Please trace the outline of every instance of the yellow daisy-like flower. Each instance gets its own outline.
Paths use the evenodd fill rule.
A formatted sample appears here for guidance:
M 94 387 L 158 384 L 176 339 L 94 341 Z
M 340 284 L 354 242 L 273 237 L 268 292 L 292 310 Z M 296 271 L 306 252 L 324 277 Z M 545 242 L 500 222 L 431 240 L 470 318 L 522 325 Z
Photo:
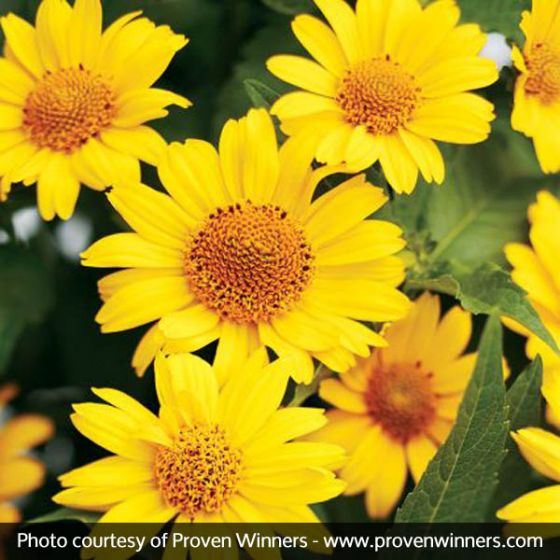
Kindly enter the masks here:
M 339 372 L 355 364 L 354 354 L 368 355 L 370 346 L 385 345 L 384 338 L 358 321 L 385 322 L 402 318 L 410 306 L 407 298 L 396 289 L 405 276 L 403 262 L 393 255 L 405 246 L 400 229 L 392 223 L 366 219 L 388 200 L 382 190 L 367 183 L 363 175 L 354 177 L 322 196 L 313 198 L 319 180 L 344 168 L 311 169 L 311 147 L 304 142 L 286 143 L 279 151 L 272 120 L 265 110 L 251 110 L 245 119 L 228 121 L 221 136 L 219 153 L 207 142 L 196 140 L 172 144 L 158 166 L 160 178 L 171 197 L 141 185 L 117 188 L 108 195 L 112 205 L 136 232 L 116 234 L 100 240 L 82 255 L 85 266 L 129 268 L 102 279 L 99 287 L 105 302 L 96 318 L 104 332 L 122 331 L 157 321 L 142 341 L 135 361 L 145 366 L 164 342 L 168 351 L 194 351 L 219 338 L 215 365 L 222 381 L 224 366 L 233 361 L 238 363 L 261 344 L 270 347 L 278 356 L 290 355 L 299 362 L 293 373 L 296 381 L 310 382 L 313 374 L 312 356 Z
M 22 181 L 26 185 L 37 183 L 38 208 L 44 220 L 51 220 L 57 215 L 67 220 L 73 213 L 82 183 L 98 191 L 122 180 L 140 180 L 139 160 L 155 164 L 165 146 L 164 139 L 143 123 L 168 115 L 166 107 L 173 104 L 188 108 L 190 102 L 179 95 L 151 87 L 167 67 L 175 53 L 187 43 L 184 37 L 173 33 L 168 26 L 157 26 L 136 12 L 122 17 L 102 33 L 102 8 L 100 0 L 77 0 L 72 8 L 65 0 L 43 0 L 38 9 L 35 27 L 12 13 L 2 18 L 1 23 L 5 38 L 5 55 L 0 61 L 0 198 L 5 201 L 13 183 Z
M 360 361 L 357 366 L 342 375 L 340 380 L 328 379 L 321 383 L 319 395 L 336 408 L 327 411 L 328 425 L 311 436 L 314 441 L 325 441 L 342 445 L 349 452 L 349 460 L 340 472 L 340 477 L 348 483 L 345 494 L 354 495 L 365 491 L 366 509 L 372 518 L 385 518 L 391 513 L 401 496 L 410 470 L 415 481 L 419 480 L 440 444 L 445 440 L 453 424 L 464 392 L 475 366 L 476 353 L 463 354 L 471 335 L 471 315 L 458 307 L 453 307 L 440 321 L 440 299 L 425 292 L 415 303 L 409 315 L 386 330 L 389 347 L 375 350 L 369 358 Z
M 560 437 L 541 428 L 531 427 L 512 432 L 511 436 L 517 444 L 521 454 L 532 467 L 542 475 L 555 481 L 560 482 Z M 503 520 L 515 523 L 560 523 L 560 484 L 556 484 L 527 493 L 499 510 L 496 515 Z M 545 395 L 550 408 L 554 410 L 560 410 L 560 392 L 556 391 Z
M 269 364 L 265 348 L 260 348 L 237 370 L 220 390 L 215 372 L 211 366 L 198 357 L 188 354 L 157 358 L 155 379 L 160 408 L 157 416 L 127 395 L 112 389 L 93 389 L 94 393 L 109 404 L 75 404 L 72 422 L 81 433 L 114 455 L 69 472 L 60 478 L 64 490 L 54 497 L 54 502 L 74 508 L 103 512 L 100 522 L 149 522 L 154 533 L 167 522 L 286 523 L 319 521 L 308 505 L 333 498 L 343 491 L 345 484 L 331 472 L 344 462 L 343 448 L 332 444 L 291 441 L 323 426 L 326 421 L 323 410 L 308 408 L 279 408 L 285 393 L 292 364 L 287 358 Z
M 280 118 L 284 132 L 291 136 L 302 134 L 316 139 L 316 160 L 329 164 L 345 162 L 354 170 L 364 169 L 379 161 L 390 185 L 398 192 L 411 193 L 415 187 L 419 169 L 426 181 L 441 183 L 444 178 L 444 160 L 434 140 L 462 144 L 478 143 L 487 138 L 494 115 L 492 103 L 468 91 L 487 86 L 498 79 L 496 63 L 478 56 L 485 43 L 485 36 L 476 24 L 457 25 L 461 13 L 453 0 L 438 0 L 423 8 L 418 0 L 357 0 L 355 13 L 344 0 L 314 0 L 331 27 L 314 17 L 302 14 L 294 19 L 293 30 L 297 38 L 317 62 L 296 56 L 274 56 L 268 62 L 268 69 L 279 78 L 304 90 L 286 94 L 273 105 L 272 112 Z
M 54 434 L 54 426 L 49 419 L 40 415 L 24 414 L 15 417 L 7 421 L 4 426 L 0 426 L 0 523 L 15 523 L 20 521 L 21 517 L 19 510 L 9 501 L 23 496 L 40 487 L 44 480 L 45 468 L 39 461 L 27 456 L 22 456 L 30 449 L 43 443 Z M 13 386 L 0 387 L 0 412 L 6 403 L 14 397 L 16 391 Z
M 528 293 L 528 299 L 539 315 L 543 323 L 556 342 L 560 346 L 560 282 L 559 278 L 560 248 L 560 201 L 547 191 L 540 191 L 537 196 L 537 201 L 529 207 L 530 235 L 531 246 L 518 243 L 508 244 L 505 249 L 506 256 L 513 268 L 511 275 L 513 280 Z M 526 349 L 527 356 L 533 359 L 539 354 L 543 358 L 544 366 L 543 392 L 548 402 L 548 421 L 560 427 L 560 402 L 556 396 L 560 394 L 560 357 L 542 340 L 520 325 L 510 320 L 503 320 L 509 327 L 528 338 Z
M 524 11 L 520 26 L 526 38 L 522 53 L 517 46 L 513 46 L 513 61 L 520 74 L 515 85 L 514 108 L 512 114 L 512 127 L 533 139 L 537 156 L 542 169 L 546 173 L 560 172 L 560 0 L 532 0 L 532 12 Z

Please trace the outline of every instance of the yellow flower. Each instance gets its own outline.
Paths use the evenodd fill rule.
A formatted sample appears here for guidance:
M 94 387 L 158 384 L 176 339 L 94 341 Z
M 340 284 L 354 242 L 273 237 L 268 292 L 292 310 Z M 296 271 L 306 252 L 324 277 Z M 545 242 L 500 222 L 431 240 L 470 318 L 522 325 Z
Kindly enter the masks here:
M 385 518 L 393 510 L 403 491 L 409 469 L 415 481 L 419 480 L 438 447 L 446 438 L 453 424 L 464 392 L 475 366 L 476 353 L 462 355 L 471 337 L 471 315 L 455 306 L 440 320 L 440 302 L 438 297 L 425 293 L 415 303 L 409 315 L 404 319 L 393 324 L 387 331 L 388 348 L 375 350 L 369 358 L 360 361 L 356 367 L 341 375 L 341 380 L 327 379 L 320 386 L 320 396 L 336 408 L 327 412 L 328 425 L 311 436 L 314 441 L 326 441 L 344 446 L 349 454 L 349 460 L 339 473 L 348 484 L 345 494 L 352 495 L 366 491 L 365 501 L 368 513 L 373 518 Z
M 382 336 L 356 321 L 386 322 L 402 318 L 410 306 L 406 297 L 396 289 L 405 276 L 402 260 L 394 256 L 404 245 L 399 227 L 381 220 L 364 220 L 387 202 L 382 190 L 369 185 L 363 176 L 354 177 L 320 197 L 313 199 L 318 181 L 344 168 L 324 168 L 313 171 L 310 165 L 312 158 L 308 143 L 286 143 L 279 151 L 271 118 L 265 110 L 253 110 L 239 121 L 230 120 L 223 130 L 218 153 L 211 144 L 198 140 L 172 144 L 159 164 L 159 175 L 170 196 L 141 185 L 117 188 L 108 195 L 111 203 L 136 233 L 121 233 L 101 239 L 82 255 L 85 266 L 129 268 L 104 278 L 99 285 L 105 303 L 96 317 L 104 332 L 122 331 L 158 321 L 142 342 L 135 361 L 147 364 L 166 339 L 181 352 L 194 351 L 219 338 L 215 363 L 221 382 L 224 378 L 224 365 L 240 361 L 261 344 L 272 348 L 278 356 L 290 354 L 299 362 L 293 373 L 297 381 L 309 382 L 313 375 L 312 356 L 339 372 L 355 364 L 354 354 L 369 355 L 369 346 L 385 345 Z
M 546 173 L 560 172 L 560 11 L 560 0 L 533 0 L 531 12 L 525 11 L 522 17 L 521 27 L 526 39 L 522 53 L 517 46 L 513 46 L 513 61 L 520 74 L 515 85 L 514 108 L 512 114 L 512 127 L 533 139 L 537 156 L 542 169 Z
M 418 0 L 358 0 L 355 13 L 344 0 L 314 0 L 328 21 L 330 28 L 314 16 L 302 15 L 295 18 L 292 31 L 317 62 L 296 56 L 274 56 L 268 62 L 268 69 L 279 78 L 304 90 L 286 94 L 275 103 L 271 111 L 280 118 L 284 132 L 291 136 L 301 134 L 314 138 L 316 145 L 316 160 L 330 164 L 345 162 L 354 170 L 364 169 L 379 161 L 388 181 L 397 192 L 411 193 L 415 187 L 419 169 L 426 181 L 441 183 L 444 178 L 444 163 L 439 149 L 433 140 L 461 144 L 477 143 L 487 139 L 494 116 L 492 104 L 468 91 L 486 86 L 496 81 L 498 74 L 495 62 L 477 56 L 485 43 L 485 36 L 476 24 L 457 25 L 461 13 L 453 0 L 438 0 L 423 8 Z
M 325 425 L 324 410 L 308 408 L 279 408 L 285 393 L 292 364 L 289 359 L 281 359 L 269 364 L 265 348 L 260 348 L 242 365 L 220 390 L 214 369 L 198 357 L 188 354 L 157 358 L 155 381 L 160 406 L 158 417 L 127 395 L 112 389 L 93 389 L 94 393 L 109 404 L 86 403 L 74 406 L 73 423 L 80 432 L 113 455 L 67 473 L 60 478 L 64 490 L 54 497 L 54 502 L 74 508 L 103 512 L 100 522 L 151 522 L 153 532 L 174 518 L 177 523 L 204 522 L 265 523 L 318 522 L 309 505 L 330 499 L 340 494 L 346 485 L 331 472 L 344 462 L 344 450 L 333 444 L 290 441 Z
M 8 420 L 4 426 L 0 426 L 0 523 L 15 523 L 20 521 L 20 511 L 9 501 L 28 494 L 42 485 L 45 473 L 45 468 L 40 462 L 30 457 L 23 456 L 29 449 L 44 442 L 52 436 L 54 429 L 52 422 L 46 417 L 30 414 L 24 414 Z M 2 386 L 0 390 L 0 413 L 5 404 L 15 396 L 15 389 L 11 386 Z
M 100 0 L 77 0 L 72 8 L 65 0 L 43 0 L 38 9 L 35 27 L 12 13 L 2 18 L 1 23 L 6 42 L 5 57 L 0 60 L 0 199 L 5 200 L 13 183 L 21 181 L 27 186 L 37 183 L 38 208 L 44 220 L 51 220 L 57 215 L 67 220 L 73 213 L 82 183 L 98 191 L 121 180 L 140 180 L 140 160 L 155 164 L 165 146 L 164 139 L 143 123 L 168 115 L 165 107 L 175 104 L 185 108 L 190 104 L 186 99 L 173 93 L 151 87 L 167 67 L 175 53 L 186 44 L 185 38 L 172 32 L 168 26 L 156 26 L 137 12 L 123 16 L 102 33 L 102 9 Z
M 513 268 L 511 275 L 513 280 L 528 293 L 528 299 L 539 315 L 543 323 L 557 343 L 560 345 L 560 237 L 559 233 L 560 215 L 560 201 L 547 191 L 540 191 L 537 196 L 537 201 L 529 207 L 530 235 L 531 246 L 518 243 L 508 244 L 505 249 L 506 256 Z M 543 393 L 548 402 L 547 418 L 553 425 L 560 426 L 560 401 L 554 396 L 560 394 L 560 357 L 546 343 L 519 324 L 506 319 L 504 321 L 509 327 L 528 338 L 526 353 L 533 360 L 538 353 L 544 359 L 544 368 Z

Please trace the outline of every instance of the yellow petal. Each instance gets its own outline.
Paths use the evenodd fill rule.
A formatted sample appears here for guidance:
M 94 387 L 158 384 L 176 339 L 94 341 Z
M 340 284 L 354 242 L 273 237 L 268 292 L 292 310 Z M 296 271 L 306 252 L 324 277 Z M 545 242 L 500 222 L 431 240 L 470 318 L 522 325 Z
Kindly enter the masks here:
M 114 189 L 108 196 L 111 203 L 132 228 L 149 241 L 169 247 L 183 250 L 192 222 L 183 210 L 168 196 L 142 185 L 136 185 L 132 187 L 122 187 Z
M 9 45 L 10 51 L 22 66 L 34 76 L 39 79 L 43 76 L 45 69 L 43 65 L 36 45 L 34 28 L 27 22 L 13 13 L 11 13 L 1 19 L 1 23 L 7 45 Z
M 84 265 L 92 267 L 109 268 L 143 267 L 156 268 L 174 268 L 182 270 L 183 264 L 183 257 L 179 251 L 149 241 L 134 233 L 120 233 L 107 236 L 96 242 L 81 255 Z
M 54 425 L 50 419 L 39 415 L 26 414 L 17 416 L 6 423 L 0 431 L 0 455 L 2 462 L 8 457 L 13 457 L 34 447 L 43 443 L 51 437 L 54 433 Z
M 491 130 L 490 123 L 495 118 L 492 104 L 481 97 L 470 93 L 462 93 L 451 96 L 443 98 L 431 100 L 416 110 L 413 118 L 405 125 L 407 129 L 419 135 L 441 141 L 462 144 L 471 144 L 481 142 L 487 138 Z
M 82 64 L 88 68 L 94 67 L 98 57 L 100 49 L 102 26 L 102 9 L 100 0 L 76 0 L 73 8 L 73 12 L 67 32 L 69 36 L 69 51 L 71 64 L 76 67 Z
M 326 70 L 318 64 L 302 57 L 290 55 L 275 55 L 267 61 L 267 66 L 270 72 L 282 80 L 287 82 L 299 88 L 329 97 L 335 97 L 337 92 L 337 87 L 336 78 Z
M 222 324 L 220 332 L 218 346 L 213 364 L 214 369 L 220 383 L 225 382 L 231 375 L 236 375 L 239 368 L 245 362 L 249 355 L 257 349 L 259 345 L 258 335 L 255 328 L 248 325 L 241 325 L 227 321 Z
M 412 133 L 403 128 L 399 129 L 400 138 L 418 167 L 424 178 L 428 182 L 434 181 L 439 184 L 443 182 L 445 174 L 444 160 L 440 151 L 436 144 L 431 140 Z
M 100 136 L 103 143 L 115 150 L 129 155 L 153 165 L 158 164 L 165 150 L 166 146 L 165 140 L 154 130 L 146 126 L 140 126 L 136 128 L 126 129 L 121 129 L 113 127 L 101 132 Z
M 329 242 L 338 236 L 349 231 L 385 203 L 386 197 L 382 190 L 365 183 L 363 176 L 358 176 L 344 183 L 318 199 L 311 206 L 307 214 L 305 228 L 314 246 L 321 246 Z M 329 223 L 329 228 L 324 226 Z
M 361 52 L 355 13 L 344 0 L 314 0 L 317 5 L 335 32 L 347 59 L 350 64 L 358 62 Z
M 363 414 L 367 412 L 367 406 L 363 394 L 351 390 L 339 381 L 335 379 L 327 379 L 322 381 L 319 390 L 319 396 L 326 401 L 338 408 L 347 412 L 358 414 Z
M 383 445 L 384 438 L 380 424 L 369 427 L 359 435 L 360 440 L 351 454 L 347 462 L 341 470 L 340 475 L 343 480 L 348 483 L 345 493 L 347 495 L 354 495 L 362 492 L 368 488 L 374 481 L 380 469 L 379 465 L 384 459 L 377 454 L 377 448 Z
M 6 462 L 0 463 L 0 501 L 5 501 L 17 497 L 22 496 L 38 488 L 43 482 L 45 473 L 45 469 L 43 465 L 37 461 L 30 458 L 23 457 L 12 459 Z
M 208 309 L 203 304 L 196 304 L 186 309 L 172 313 L 166 314 L 159 323 L 160 328 L 166 337 L 179 339 L 194 336 L 208 331 L 216 326 L 220 321 L 219 315 Z
M 316 60 L 330 72 L 336 76 L 341 76 L 348 64 L 347 59 L 335 34 L 330 28 L 318 19 L 306 14 L 296 16 L 292 24 L 292 28 L 295 35 L 312 57 Z
M 411 440 L 406 447 L 407 460 L 413 477 L 416 483 L 418 483 L 426 469 L 428 464 L 437 452 L 437 448 L 433 441 L 427 437 L 423 436 L 419 436 Z
M 388 517 L 398 501 L 403 491 L 407 476 L 407 468 L 404 448 L 381 431 L 381 436 L 372 451 L 372 458 L 375 474 L 366 492 L 366 508 L 371 518 L 382 519 Z
M 523 523 L 534 522 L 551 522 L 558 523 L 560 520 L 560 507 L 558 506 L 560 498 L 560 485 L 555 485 L 530 492 L 515 500 L 499 510 L 496 514 L 497 518 L 513 522 L 519 522 Z M 543 514 L 549 514 L 547 517 L 543 518 Z
M 418 176 L 418 166 L 401 138 L 398 134 L 394 134 L 383 137 L 380 150 L 379 160 L 388 181 L 392 188 L 398 193 L 410 194 L 415 188 Z
M 106 301 L 97 315 L 96 320 L 102 327 L 102 332 L 116 332 L 147 324 L 175 311 L 183 308 L 193 301 L 194 296 L 189 290 L 183 278 L 170 276 L 145 279 L 126 286 L 117 292 Z
M 510 434 L 517 444 L 521 453 L 528 462 L 538 471 L 545 476 L 556 481 L 560 481 L 560 437 L 556 435 L 539 428 L 526 428 Z

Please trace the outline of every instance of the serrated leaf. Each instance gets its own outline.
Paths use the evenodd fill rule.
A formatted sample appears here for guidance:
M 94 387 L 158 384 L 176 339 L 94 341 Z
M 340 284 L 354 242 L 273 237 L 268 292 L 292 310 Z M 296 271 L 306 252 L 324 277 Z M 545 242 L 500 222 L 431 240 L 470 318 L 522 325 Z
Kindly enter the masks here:
M 476 367 L 459 410 L 455 425 L 447 440 L 439 449 L 417 486 L 408 496 L 396 516 L 396 523 L 424 523 L 428 524 L 441 522 L 474 523 L 486 520 L 493 489 L 498 482 L 497 474 L 505 454 L 504 447 L 508 431 L 507 411 L 504 386 L 502 376 L 502 329 L 498 318 L 490 317 L 482 337 Z
M 543 367 L 541 358 L 537 357 L 518 377 L 507 393 L 506 398 L 509 409 L 510 431 L 512 431 L 531 426 L 540 426 L 542 418 L 542 403 L 541 390 Z M 515 443 L 510 437 L 507 441 L 507 455 L 502 465 L 499 476 L 500 481 L 494 497 L 492 511 L 496 511 L 514 499 L 532 489 L 531 480 L 532 469 L 520 454 Z
M 496 264 L 486 263 L 471 271 L 458 263 L 448 263 L 438 267 L 433 277 L 418 279 L 413 278 L 406 284 L 409 288 L 435 291 L 453 296 L 460 301 L 464 308 L 476 315 L 483 314 L 502 316 L 508 317 L 520 323 L 540 338 L 553 349 L 558 352 L 558 346 L 542 322 L 539 316 L 526 297 L 526 292 L 511 280 L 510 275 Z
M 312 11 L 313 9 L 313 5 L 310 0 L 261 0 L 263 4 L 277 12 L 287 15 L 292 15 L 300 13 Z
M 33 524 L 52 523 L 62 521 L 78 521 L 88 525 L 96 523 L 102 515 L 100 513 L 78 510 L 61 507 L 49 513 L 33 519 L 26 523 Z
M 245 79 L 243 84 L 248 95 L 254 107 L 269 109 L 272 105 L 280 96 L 277 92 L 265 84 L 255 79 Z
M 458 0 L 461 10 L 462 21 L 473 23 L 478 23 L 484 31 L 492 31 L 499 32 L 509 37 L 517 36 L 522 10 L 530 8 L 530 0 Z

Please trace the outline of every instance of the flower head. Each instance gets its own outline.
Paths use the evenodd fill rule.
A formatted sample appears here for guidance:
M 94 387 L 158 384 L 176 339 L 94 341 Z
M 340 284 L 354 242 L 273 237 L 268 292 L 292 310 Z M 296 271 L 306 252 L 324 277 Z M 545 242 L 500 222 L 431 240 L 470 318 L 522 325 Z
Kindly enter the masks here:
M 273 105 L 272 112 L 280 118 L 283 131 L 291 136 L 303 134 L 314 141 L 316 160 L 329 164 L 346 163 L 357 172 L 379 161 L 390 184 L 398 192 L 410 193 L 415 187 L 419 170 L 427 181 L 443 182 L 444 176 L 444 161 L 434 140 L 462 144 L 478 143 L 486 139 L 490 131 L 490 122 L 494 117 L 492 104 L 468 91 L 492 84 L 499 77 L 495 63 L 478 56 L 485 43 L 485 37 L 476 24 L 457 25 L 461 13 L 453 0 L 438 0 L 423 8 L 418 0 L 358 0 L 355 11 L 343 0 L 314 0 L 331 26 L 312 16 L 300 14 L 293 22 L 293 32 L 316 62 L 297 56 L 274 56 L 268 62 L 268 69 L 278 77 L 302 90 L 284 95 Z
M 514 108 L 512 114 L 512 127 L 533 139 L 537 156 L 542 169 L 546 173 L 560 172 L 560 135 L 557 124 L 560 117 L 560 0 L 533 0 L 531 12 L 523 12 L 521 27 L 526 39 L 522 52 L 516 45 L 513 49 L 513 58 L 515 66 L 519 72 L 515 87 Z
M 286 358 L 269 364 L 265 349 L 261 348 L 244 363 L 220 390 L 214 369 L 198 357 L 185 354 L 157 358 L 155 379 L 160 408 L 157 417 L 126 394 L 110 389 L 93 389 L 94 393 L 109 404 L 76 404 L 72 422 L 82 434 L 109 451 L 113 455 L 67 473 L 59 479 L 66 489 L 53 498 L 58 503 L 81 509 L 104 512 L 100 522 L 150 522 L 161 527 L 173 518 L 179 523 L 201 522 L 268 523 L 317 522 L 309 505 L 336 497 L 346 486 L 331 472 L 345 460 L 342 448 L 331 444 L 291 441 L 323 426 L 326 421 L 322 409 L 279 408 L 285 393 L 292 363 Z
M 167 115 L 166 107 L 173 104 L 186 107 L 190 104 L 186 99 L 173 93 L 151 87 L 167 67 L 175 53 L 187 43 L 185 38 L 172 32 L 168 26 L 157 26 L 136 12 L 123 16 L 103 32 L 101 0 L 77 0 L 72 8 L 65 0 L 43 0 L 38 9 L 35 28 L 13 13 L 3 17 L 1 23 L 6 39 L 5 55 L 0 61 L 0 199 L 5 200 L 13 183 L 21 181 L 26 185 L 37 183 L 39 212 L 46 221 L 57 216 L 67 220 L 73 213 L 82 183 L 97 191 L 115 183 L 140 179 L 139 159 L 155 165 L 166 143 L 146 122 Z
M 368 184 L 362 176 L 354 177 L 314 200 L 314 194 L 319 180 L 344 168 L 312 169 L 309 144 L 288 142 L 279 151 L 271 117 L 263 110 L 253 110 L 240 121 L 229 120 L 223 131 L 218 152 L 210 144 L 197 140 L 172 144 L 159 165 L 160 179 L 171 196 L 137 185 L 116 189 L 108 195 L 112 204 L 135 231 L 102 238 L 82 255 L 85 266 L 128 268 L 100 280 L 100 291 L 105 303 L 96 318 L 104 332 L 114 332 L 158 322 L 143 339 L 134 361 L 141 372 L 162 346 L 168 351 L 194 351 L 219 338 L 215 367 L 223 380 L 223 364 L 242 359 L 261 344 L 271 347 L 278 356 L 291 355 L 299 362 L 293 373 L 297 381 L 310 382 L 313 372 L 312 356 L 339 372 L 355 364 L 354 354 L 368 355 L 369 347 L 386 344 L 381 336 L 358 321 L 384 322 L 401 318 L 410 307 L 407 298 L 395 288 L 403 280 L 403 263 L 394 255 L 405 246 L 398 226 L 379 220 L 364 220 L 387 201 L 383 191 Z
M 518 243 L 509 243 L 505 249 L 505 254 L 513 269 L 511 274 L 513 281 L 526 291 L 530 302 L 537 312 L 543 323 L 556 342 L 560 345 L 560 282 L 558 278 L 558 264 L 560 260 L 560 240 L 558 234 L 558 229 L 560 222 L 560 201 L 547 191 L 540 191 L 537 196 L 537 201 L 529 207 L 530 235 L 531 246 Z M 533 360 L 539 353 L 544 361 L 544 369 L 543 392 L 548 401 L 548 418 L 551 423 L 560 426 L 560 403 L 554 395 L 560 394 L 560 357 L 546 343 L 519 324 L 505 318 L 508 326 L 528 338 L 526 349 L 527 355 Z
M 39 415 L 25 414 L 9 419 L 0 429 L 0 523 L 14 523 L 20 521 L 20 512 L 10 501 L 30 493 L 42 485 L 45 474 L 45 468 L 38 460 L 23 455 L 30 449 L 43 443 L 52 436 L 54 429 L 52 422 L 47 418 Z M 15 394 L 15 387 L 6 385 L 0 388 L 0 412 L 4 406 Z
M 476 354 L 463 354 L 471 335 L 471 315 L 458 307 L 452 308 L 440 321 L 440 302 L 438 297 L 426 293 L 416 301 L 410 314 L 387 329 L 388 348 L 374 350 L 370 357 L 359 361 L 358 365 L 341 375 L 341 380 L 327 379 L 320 386 L 320 396 L 335 407 L 327 412 L 328 425 L 311 436 L 314 441 L 329 441 L 344 446 L 349 454 L 349 460 L 340 472 L 340 477 L 348 483 L 346 494 L 352 495 L 366 491 L 366 504 L 369 515 L 374 518 L 384 518 L 393 510 L 401 495 L 410 469 L 415 482 L 419 480 L 438 447 L 446 438 L 453 424 L 465 389 L 475 366 Z

